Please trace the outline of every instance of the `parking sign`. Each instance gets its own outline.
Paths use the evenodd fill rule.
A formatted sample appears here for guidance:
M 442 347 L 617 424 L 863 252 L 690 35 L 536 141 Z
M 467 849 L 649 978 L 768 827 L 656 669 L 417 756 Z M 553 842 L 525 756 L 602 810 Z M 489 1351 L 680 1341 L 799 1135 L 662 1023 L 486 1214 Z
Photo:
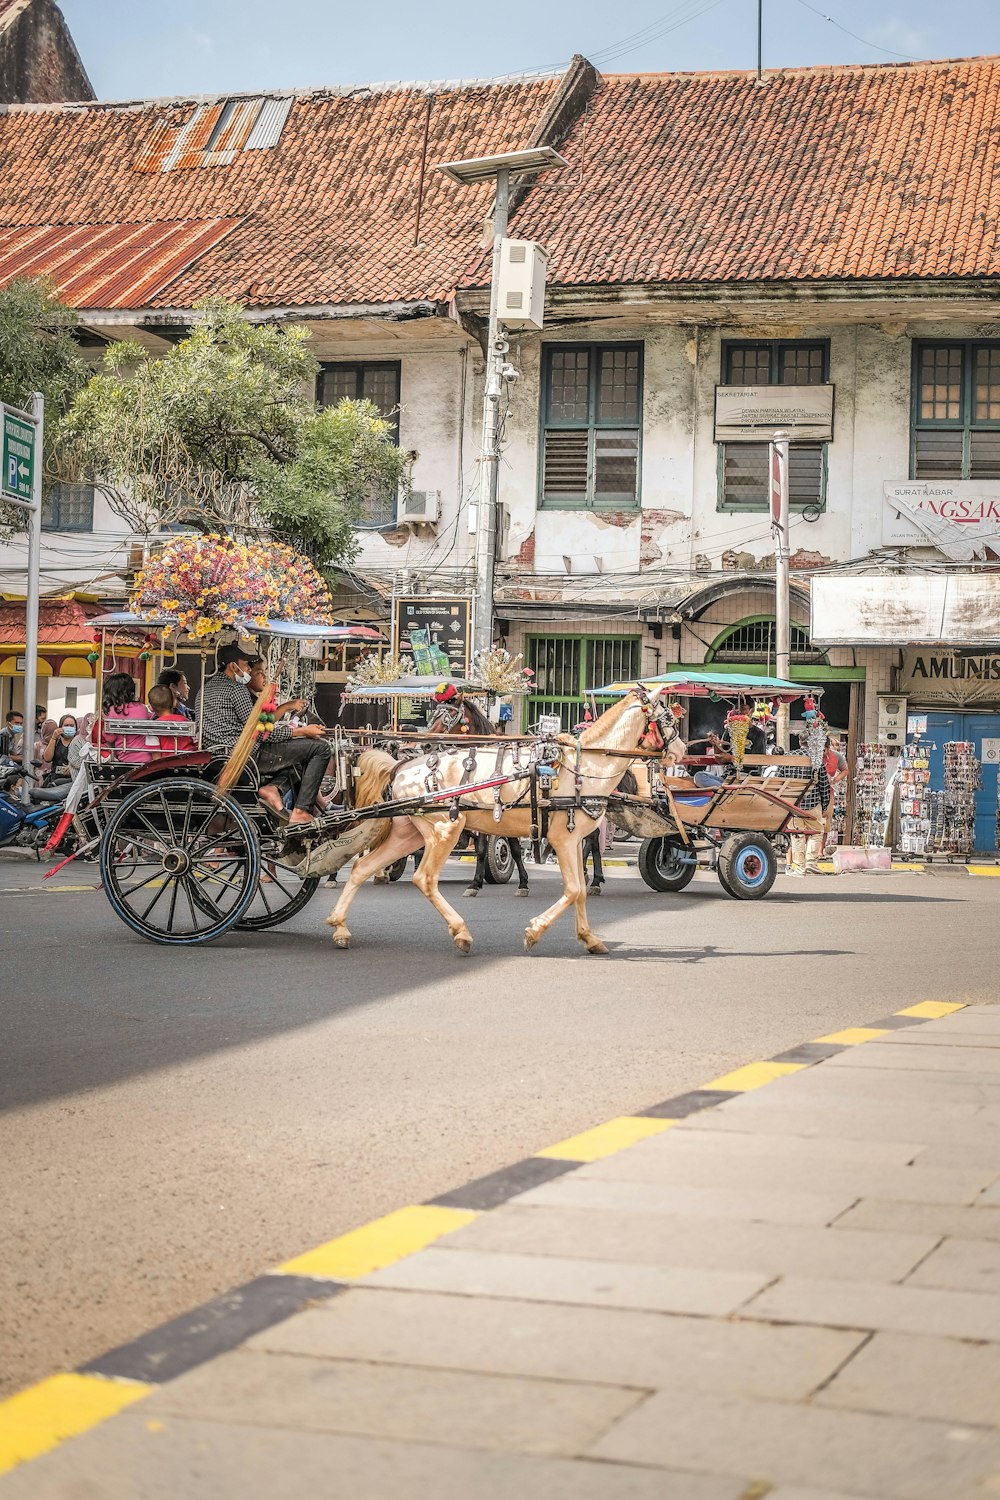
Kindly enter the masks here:
M 20 413 L 8 407 L 2 407 L 3 430 L 2 451 L 2 486 L 3 494 L 13 499 L 28 500 L 32 499 L 35 457 L 35 425 Z

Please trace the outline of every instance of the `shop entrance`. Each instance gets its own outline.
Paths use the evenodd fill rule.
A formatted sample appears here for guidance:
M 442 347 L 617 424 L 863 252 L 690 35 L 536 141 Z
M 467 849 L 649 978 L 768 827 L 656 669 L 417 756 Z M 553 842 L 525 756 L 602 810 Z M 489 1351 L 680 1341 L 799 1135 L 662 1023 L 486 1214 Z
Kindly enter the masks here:
M 926 741 L 935 747 L 929 755 L 932 790 L 944 790 L 944 744 L 948 741 L 967 741 L 973 744 L 977 758 L 982 762 L 982 789 L 975 795 L 975 849 L 984 853 L 997 852 L 998 769 L 995 763 L 984 762 L 983 739 L 1000 739 L 1000 714 L 956 710 L 927 713 Z

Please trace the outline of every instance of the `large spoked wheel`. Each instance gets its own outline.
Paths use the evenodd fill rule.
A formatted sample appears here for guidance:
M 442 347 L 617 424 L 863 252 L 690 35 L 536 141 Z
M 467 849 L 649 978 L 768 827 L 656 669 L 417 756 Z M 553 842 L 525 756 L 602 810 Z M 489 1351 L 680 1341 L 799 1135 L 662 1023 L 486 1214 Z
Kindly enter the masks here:
M 237 924 L 250 907 L 258 889 L 260 857 L 257 833 L 241 807 L 210 785 L 193 779 L 167 779 L 140 787 L 119 806 L 108 823 L 101 849 L 102 883 L 116 915 L 133 930 L 152 941 L 175 945 L 190 945 L 210 941 Z
M 760 899 L 767 894 L 774 882 L 777 871 L 777 862 L 773 847 L 768 839 L 761 834 L 746 833 L 726 836 L 720 849 L 717 873 L 724 890 L 735 899 L 748 900 Z
M 485 883 L 493 885 L 501 885 L 509 882 L 513 874 L 514 864 L 509 845 L 506 838 L 490 836 L 487 842 L 487 854 L 485 872 Z
M 277 926 L 289 920 L 303 910 L 321 885 L 321 877 L 302 877 L 293 865 L 286 864 L 276 852 L 269 849 L 265 843 L 261 850 L 261 862 L 258 886 L 250 906 L 235 925 L 240 930 L 261 931 Z
M 650 888 L 659 892 L 678 892 L 683 890 L 694 877 L 697 867 L 694 851 L 675 838 L 663 837 L 642 840 L 638 856 L 638 866 L 641 877 Z

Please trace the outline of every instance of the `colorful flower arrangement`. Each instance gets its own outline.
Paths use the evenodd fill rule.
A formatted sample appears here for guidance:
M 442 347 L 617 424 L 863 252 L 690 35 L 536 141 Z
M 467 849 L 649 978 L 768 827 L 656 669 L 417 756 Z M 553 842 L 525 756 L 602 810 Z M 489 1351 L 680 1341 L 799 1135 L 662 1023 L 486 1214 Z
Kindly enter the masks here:
M 515 657 L 499 646 L 476 652 L 472 673 L 473 679 L 498 697 L 530 691 L 533 670 L 523 667 L 523 658 L 520 653 Z
M 147 616 L 166 614 L 175 617 L 180 628 L 202 638 L 239 622 L 262 627 L 270 620 L 322 624 L 332 623 L 332 601 L 327 586 L 309 561 L 282 543 L 242 543 L 224 535 L 180 535 L 138 573 L 130 600 L 132 612 Z
M 355 692 L 364 688 L 372 688 L 392 685 L 404 677 L 415 674 L 415 659 L 409 655 L 386 654 L 381 656 L 376 651 L 371 651 L 359 661 L 353 672 L 348 676 L 346 685 L 349 692 Z

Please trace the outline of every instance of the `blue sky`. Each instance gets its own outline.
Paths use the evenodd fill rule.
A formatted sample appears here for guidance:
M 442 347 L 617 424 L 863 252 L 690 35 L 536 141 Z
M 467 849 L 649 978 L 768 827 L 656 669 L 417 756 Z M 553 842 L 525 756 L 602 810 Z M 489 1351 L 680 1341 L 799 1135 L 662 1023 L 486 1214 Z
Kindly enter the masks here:
M 501 5 L 453 4 L 443 0 L 380 0 L 369 8 L 336 0 L 170 0 L 61 0 L 62 8 L 99 97 L 119 98 L 404 80 L 485 77 L 558 66 L 579 50 L 607 72 L 692 70 L 753 67 L 756 54 L 756 0 L 619 0 L 614 6 L 592 0 L 508 0 Z M 764 66 L 776 67 L 831 62 L 871 62 L 1000 53 L 1000 3 L 992 0 L 764 0 Z

